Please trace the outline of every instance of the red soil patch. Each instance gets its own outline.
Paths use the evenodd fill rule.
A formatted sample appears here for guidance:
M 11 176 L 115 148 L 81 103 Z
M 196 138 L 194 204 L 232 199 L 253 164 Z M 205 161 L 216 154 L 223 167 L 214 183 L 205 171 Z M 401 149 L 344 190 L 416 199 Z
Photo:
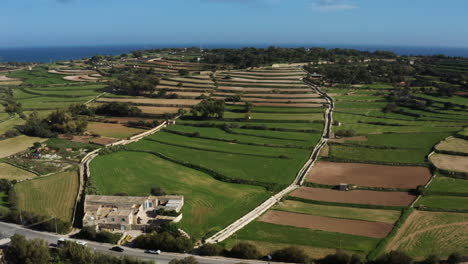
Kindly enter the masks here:
M 357 136 L 353 137 L 350 137 L 336 138 L 328 140 L 331 142 L 343 143 L 349 141 L 351 141 L 364 142 L 368 140 L 366 136 Z
M 310 172 L 307 178 L 307 181 L 329 185 L 337 185 L 341 183 L 355 184 L 361 186 L 376 187 L 395 188 L 410 189 L 415 188 L 419 185 L 423 185 L 427 183 L 431 177 L 430 171 L 426 168 L 422 167 L 390 166 L 356 163 L 344 163 L 320 161 L 316 163 Z
M 311 89 L 305 88 L 301 89 L 297 88 L 277 89 L 265 88 L 255 88 L 235 87 L 225 86 L 221 86 L 217 89 L 222 90 L 238 91 L 243 92 L 241 91 L 248 92 L 262 92 L 260 91 L 267 92 L 271 92 L 275 91 L 284 92 L 302 92 L 306 93 L 312 91 Z
M 364 204 L 378 205 L 391 206 L 406 206 L 410 204 L 414 201 L 416 197 L 405 192 L 385 192 L 361 190 L 345 191 L 332 190 L 332 189 L 317 188 L 301 187 L 293 192 L 290 196 L 311 200 L 325 201 L 330 202 Z
M 256 93 L 258 94 L 252 93 L 245 93 L 247 94 L 243 94 L 243 95 L 248 96 L 264 97 L 275 98 L 316 98 L 320 97 L 320 95 L 312 93 L 296 94 L 272 94 L 274 93 L 268 94 L 262 94 Z M 213 95 L 220 95 L 231 96 L 242 95 L 237 93 L 231 93 L 219 92 L 221 93 L 216 93 Z
M 372 222 L 355 220 L 334 218 L 310 215 L 281 211 L 270 211 L 261 217 L 259 221 L 281 225 L 285 225 L 323 231 L 343 233 L 347 234 L 378 238 L 385 238 L 393 228 L 392 224 L 377 222 Z

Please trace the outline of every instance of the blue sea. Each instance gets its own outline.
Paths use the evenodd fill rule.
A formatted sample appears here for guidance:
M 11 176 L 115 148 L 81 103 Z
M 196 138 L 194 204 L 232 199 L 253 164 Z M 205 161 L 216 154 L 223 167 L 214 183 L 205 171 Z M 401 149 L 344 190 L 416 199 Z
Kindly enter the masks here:
M 16 61 L 17 62 L 41 62 L 45 63 L 57 61 L 87 58 L 91 57 L 97 54 L 106 55 L 117 55 L 135 50 L 161 48 L 168 48 L 199 47 L 199 44 L 189 45 L 191 44 L 177 45 L 123 45 L 95 46 L 39 47 L 5 48 L 0 48 L 0 62 Z M 289 45 L 278 45 L 281 47 L 304 47 L 308 48 L 312 47 L 335 48 L 348 48 L 366 51 L 373 51 L 380 50 L 391 51 L 399 55 L 437 55 L 442 54 L 447 56 L 460 57 L 468 57 L 468 48 L 438 47 L 394 46 L 372 45 L 343 45 L 345 44 L 336 45 L 301 44 L 293 44 Z M 254 47 L 261 48 L 271 46 L 271 44 L 210 44 L 201 46 L 204 48 L 231 48 Z

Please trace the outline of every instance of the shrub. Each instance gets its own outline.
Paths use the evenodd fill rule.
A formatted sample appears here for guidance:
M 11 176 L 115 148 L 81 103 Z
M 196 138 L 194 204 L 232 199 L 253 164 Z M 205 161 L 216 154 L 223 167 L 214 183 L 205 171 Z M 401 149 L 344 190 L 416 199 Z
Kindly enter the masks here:
M 151 194 L 152 195 L 157 196 L 161 196 L 166 195 L 165 191 L 160 187 L 152 187 L 150 192 Z
M 335 132 L 335 136 L 342 137 L 352 137 L 356 135 L 354 134 L 356 134 L 354 130 L 339 130 Z
M 107 232 L 108 231 L 103 231 L 97 232 L 94 228 L 90 227 L 83 227 L 83 229 L 77 234 L 74 236 L 77 238 L 85 239 L 104 243 L 117 244 L 120 239 L 121 239 L 122 235 L 122 234 Z
M 448 258 L 447 261 L 449 264 L 458 264 L 462 262 L 463 260 L 463 258 L 461 254 L 457 252 L 452 253 Z
M 421 263 L 424 264 L 439 264 L 440 262 L 440 258 L 438 256 L 434 255 L 430 255 Z
M 220 245 L 207 243 L 208 244 L 205 244 L 200 247 L 199 248 L 199 254 L 202 256 L 215 256 L 220 255 L 220 254 L 223 249 Z
M 138 236 L 133 242 L 136 247 L 146 249 L 156 249 L 171 252 L 177 252 L 182 253 L 191 251 L 193 248 L 193 242 L 188 238 L 184 236 L 180 235 L 176 236 L 168 232 L 164 232 L 162 233 L 155 233 L 143 235 Z
M 141 109 L 137 107 L 129 105 L 125 103 L 119 102 L 111 102 L 109 103 L 103 104 L 99 106 L 95 109 L 96 114 L 102 115 L 121 116 L 136 116 L 141 113 Z
M 378 258 L 375 262 L 377 264 L 411 264 L 413 263 L 413 259 L 409 256 L 402 252 L 398 251 L 392 251 L 390 252 L 385 254 Z
M 230 250 L 230 255 L 235 258 L 248 259 L 259 259 L 261 255 L 256 246 L 249 243 L 242 242 L 237 244 Z
M 286 248 L 274 251 L 271 255 L 273 261 L 285 262 L 300 263 L 304 263 L 308 262 L 309 257 L 305 254 L 304 250 L 296 247 L 288 247 Z
M 200 263 L 192 256 L 190 256 L 179 260 L 178 259 L 174 259 L 169 262 L 169 264 L 196 264 Z
M 324 259 L 322 259 L 320 263 L 323 264 L 348 264 L 350 261 L 350 256 L 344 252 L 339 250 L 336 250 L 338 251 L 334 254 L 327 255 Z

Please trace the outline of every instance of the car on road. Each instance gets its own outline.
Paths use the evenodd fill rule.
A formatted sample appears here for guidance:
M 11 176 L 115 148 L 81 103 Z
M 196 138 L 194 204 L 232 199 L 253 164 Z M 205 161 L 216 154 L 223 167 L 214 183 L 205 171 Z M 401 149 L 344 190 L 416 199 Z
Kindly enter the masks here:
M 113 246 L 115 247 L 110 248 L 110 250 L 118 252 L 122 252 L 125 250 L 122 248 L 117 246 Z
M 161 251 L 159 250 L 145 250 L 144 252 L 148 254 L 153 254 L 160 255 L 161 253 Z

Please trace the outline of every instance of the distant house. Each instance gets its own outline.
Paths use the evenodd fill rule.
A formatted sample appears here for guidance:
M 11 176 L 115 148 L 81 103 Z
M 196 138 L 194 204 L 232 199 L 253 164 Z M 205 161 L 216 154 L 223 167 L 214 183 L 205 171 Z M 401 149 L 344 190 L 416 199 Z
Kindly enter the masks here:
M 311 75 L 310 73 L 310 77 L 313 79 L 321 79 L 322 77 L 322 75 L 315 72 L 314 71 Z
M 184 204 L 184 197 L 175 195 L 138 197 L 134 196 L 110 196 L 88 195 L 85 197 L 83 226 L 91 226 L 97 229 L 123 230 L 141 230 L 150 225 L 159 225 L 165 222 L 179 222 L 182 218 L 182 213 L 175 216 L 158 215 L 158 211 L 163 208 L 165 212 L 172 211 L 179 213 Z

